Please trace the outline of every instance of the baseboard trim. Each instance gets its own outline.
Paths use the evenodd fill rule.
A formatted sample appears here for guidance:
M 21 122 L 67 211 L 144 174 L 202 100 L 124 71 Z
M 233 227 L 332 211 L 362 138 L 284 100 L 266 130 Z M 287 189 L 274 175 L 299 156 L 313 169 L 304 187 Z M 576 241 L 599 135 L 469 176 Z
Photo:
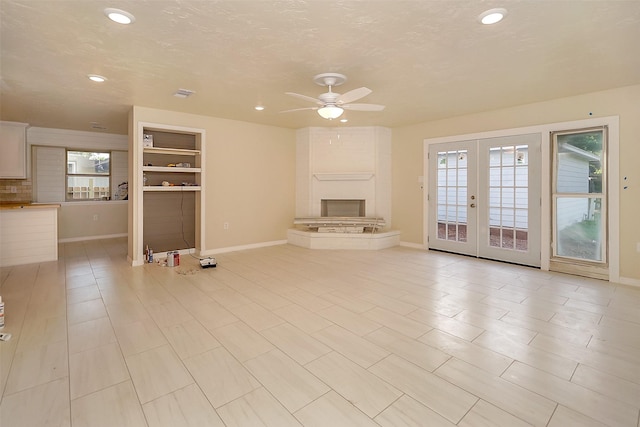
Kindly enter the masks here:
M 639 287 L 640 287 L 640 280 L 636 279 L 621 277 L 619 279 L 619 283 L 630 286 Z
M 239 251 L 253 249 L 268 247 L 287 244 L 287 240 L 279 240 L 275 241 L 263 242 L 253 244 L 243 245 L 221 248 L 211 249 L 204 251 L 200 252 L 200 256 L 214 255 L 219 254 Z
M 95 236 L 85 236 L 73 238 L 58 239 L 58 243 L 64 243 L 95 240 L 109 239 L 122 237 L 126 237 L 129 235 L 126 233 L 120 233 L 118 234 L 103 235 Z
M 400 241 L 399 246 L 417 249 L 425 250 L 428 248 L 425 248 L 422 244 L 407 242 Z

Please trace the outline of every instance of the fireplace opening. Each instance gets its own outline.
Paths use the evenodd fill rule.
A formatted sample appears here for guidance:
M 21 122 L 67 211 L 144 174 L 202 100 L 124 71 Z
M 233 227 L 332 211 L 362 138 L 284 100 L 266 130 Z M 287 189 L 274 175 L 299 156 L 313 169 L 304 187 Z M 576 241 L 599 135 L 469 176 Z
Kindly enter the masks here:
M 321 217 L 365 217 L 365 200 L 355 199 L 321 199 Z

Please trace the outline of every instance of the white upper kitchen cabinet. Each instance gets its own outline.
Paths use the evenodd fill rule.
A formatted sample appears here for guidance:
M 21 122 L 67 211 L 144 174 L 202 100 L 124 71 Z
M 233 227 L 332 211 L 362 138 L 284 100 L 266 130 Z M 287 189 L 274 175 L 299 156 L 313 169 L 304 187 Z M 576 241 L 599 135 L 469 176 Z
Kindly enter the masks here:
M 29 124 L 14 122 L 0 121 L 0 179 L 24 179 L 27 177 L 26 170 L 26 129 Z

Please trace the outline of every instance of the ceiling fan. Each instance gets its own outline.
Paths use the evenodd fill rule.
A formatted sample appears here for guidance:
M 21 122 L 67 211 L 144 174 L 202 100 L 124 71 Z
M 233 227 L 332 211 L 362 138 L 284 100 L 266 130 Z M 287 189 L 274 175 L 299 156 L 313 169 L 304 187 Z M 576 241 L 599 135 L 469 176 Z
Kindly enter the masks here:
M 345 75 L 337 73 L 323 73 L 315 76 L 312 80 L 318 85 L 328 87 L 328 92 L 321 94 L 316 98 L 291 92 L 285 93 L 296 98 L 315 103 L 317 107 L 311 107 L 299 108 L 283 111 L 282 113 L 305 110 L 316 110 L 321 117 L 331 120 L 339 117 L 343 114 L 344 110 L 363 111 L 382 111 L 385 107 L 384 105 L 360 103 L 352 103 L 372 93 L 372 90 L 365 87 L 354 89 L 343 94 L 340 94 L 332 91 L 332 87 L 342 85 L 347 79 Z

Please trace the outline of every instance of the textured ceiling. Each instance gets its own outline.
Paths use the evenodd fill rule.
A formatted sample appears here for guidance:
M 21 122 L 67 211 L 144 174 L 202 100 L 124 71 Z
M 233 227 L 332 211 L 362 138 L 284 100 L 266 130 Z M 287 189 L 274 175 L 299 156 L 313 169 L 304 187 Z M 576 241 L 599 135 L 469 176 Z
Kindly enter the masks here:
M 386 104 L 383 112 L 347 112 L 348 126 L 377 125 L 393 127 L 640 83 L 640 1 L 579 1 L 381 0 L 357 1 L 307 0 L 265 1 L 120 0 L 0 0 L 0 71 L 1 119 L 29 123 L 33 126 L 89 130 L 104 126 L 103 132 L 126 134 L 128 110 L 134 105 L 296 128 L 330 124 L 312 111 L 285 113 L 279 111 L 312 105 L 284 94 L 287 90 L 315 97 L 326 90 L 313 82 L 313 76 L 327 71 L 347 74 L 348 81 L 334 90 L 342 93 L 365 85 L 374 92 L 359 102 Z M 135 23 L 126 27 L 109 21 L 102 12 L 107 6 L 125 9 L 137 17 Z M 494 26 L 481 26 L 476 16 L 492 7 L 508 8 L 507 19 Z M 188 100 L 171 96 L 179 87 L 196 91 Z M 109 80 L 101 85 L 88 81 L 87 74 L 105 75 Z M 261 113 L 252 109 L 258 102 L 266 107 Z

